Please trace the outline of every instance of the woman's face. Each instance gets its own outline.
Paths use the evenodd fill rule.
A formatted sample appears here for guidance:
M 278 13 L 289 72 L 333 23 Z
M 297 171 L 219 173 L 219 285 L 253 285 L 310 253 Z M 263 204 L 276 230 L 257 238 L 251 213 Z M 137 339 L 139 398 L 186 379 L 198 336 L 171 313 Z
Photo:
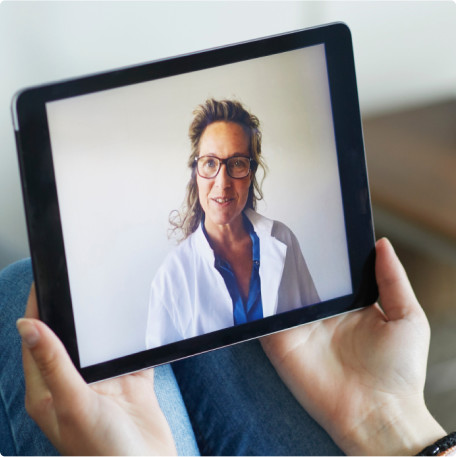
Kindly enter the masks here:
M 206 217 L 205 221 L 206 229 L 210 230 L 210 226 L 226 226 L 237 222 L 247 202 L 252 173 L 241 179 L 233 179 L 227 174 L 226 164 L 222 164 L 216 178 L 206 179 L 197 174 L 197 181 L 199 200 Z M 199 157 L 206 156 L 214 156 L 220 159 L 225 159 L 235 156 L 250 157 L 249 150 L 249 140 L 248 136 L 240 125 L 233 122 L 217 121 L 207 126 L 200 140 Z

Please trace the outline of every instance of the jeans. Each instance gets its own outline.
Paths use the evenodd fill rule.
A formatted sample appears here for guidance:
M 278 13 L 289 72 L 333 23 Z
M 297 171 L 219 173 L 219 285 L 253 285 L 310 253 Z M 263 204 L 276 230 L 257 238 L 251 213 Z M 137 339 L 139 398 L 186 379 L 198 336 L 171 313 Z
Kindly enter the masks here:
M 298 403 L 279 377 L 262 349 L 258 339 L 193 357 L 173 364 L 173 369 L 191 420 L 200 451 L 204 455 L 342 455 L 342 451 L 337 447 L 329 436 Z
M 341 455 L 340 451 L 322 428 L 301 408 L 277 375 L 256 340 L 190 358 L 170 365 L 165 365 L 155 369 L 155 389 L 158 400 L 172 431 L 179 455 L 198 455 L 200 451 L 204 455 Z M 27 414 L 24 405 L 25 386 L 22 367 L 20 338 L 15 327 L 16 320 L 23 315 L 33 276 L 30 261 L 25 259 L 0 272 L 0 454 L 5 455 L 58 455 L 57 451 Z

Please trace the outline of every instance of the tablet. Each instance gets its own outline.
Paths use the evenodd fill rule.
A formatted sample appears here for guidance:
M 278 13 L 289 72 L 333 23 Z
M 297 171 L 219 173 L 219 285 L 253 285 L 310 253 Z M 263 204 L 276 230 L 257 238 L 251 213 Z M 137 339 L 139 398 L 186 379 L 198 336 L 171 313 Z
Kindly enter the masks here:
M 30 88 L 15 94 L 12 106 L 28 232 L 40 316 L 62 340 L 77 369 L 89 383 L 162 364 L 370 305 L 378 298 L 374 274 L 375 246 L 351 37 L 347 25 L 336 23 Z

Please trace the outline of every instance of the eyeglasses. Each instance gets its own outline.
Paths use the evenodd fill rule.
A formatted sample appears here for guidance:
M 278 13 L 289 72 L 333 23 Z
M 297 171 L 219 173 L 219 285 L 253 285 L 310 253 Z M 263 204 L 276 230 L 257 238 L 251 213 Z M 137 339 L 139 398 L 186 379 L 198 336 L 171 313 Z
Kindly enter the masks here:
M 241 156 L 234 156 L 224 160 L 214 156 L 203 156 L 195 159 L 195 163 L 197 168 L 198 175 L 203 178 L 210 179 L 215 178 L 219 172 L 222 164 L 225 164 L 228 175 L 232 178 L 237 179 L 242 179 L 249 175 L 251 168 L 251 161 L 255 163 L 252 158 Z

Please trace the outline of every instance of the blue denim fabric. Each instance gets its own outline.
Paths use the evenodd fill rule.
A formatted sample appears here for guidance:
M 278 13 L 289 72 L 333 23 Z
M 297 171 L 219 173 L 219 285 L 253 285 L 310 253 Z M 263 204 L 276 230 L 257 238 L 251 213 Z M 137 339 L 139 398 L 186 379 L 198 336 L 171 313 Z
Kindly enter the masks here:
M 202 455 L 343 455 L 326 432 L 311 418 L 295 399 L 280 379 L 264 353 L 258 340 L 254 340 L 173 363 L 173 369 L 191 420 L 200 451 Z
M 154 373 L 154 388 L 160 407 L 164 414 L 171 429 L 177 450 L 179 456 L 199 456 L 200 454 L 192 428 L 190 420 L 172 369 L 170 364 L 156 367 Z
M 58 455 L 57 451 L 26 412 L 24 404 L 25 386 L 23 374 L 21 354 L 21 341 L 15 325 L 16 320 L 23 316 L 33 276 L 30 260 L 23 260 L 12 265 L 0 272 L 0 454 L 5 455 Z M 155 376 L 154 385 L 159 404 L 167 419 L 174 437 L 179 455 L 199 455 L 191 425 L 170 365 L 166 365 L 155 369 Z
M 21 341 L 15 325 L 16 320 L 24 315 L 25 307 L 33 278 L 30 261 L 24 260 L 12 265 L 0 272 L 0 390 L 0 452 L 4 455 L 58 455 L 56 450 L 33 421 L 27 414 L 24 407 L 25 385 L 23 374 L 21 354 Z

